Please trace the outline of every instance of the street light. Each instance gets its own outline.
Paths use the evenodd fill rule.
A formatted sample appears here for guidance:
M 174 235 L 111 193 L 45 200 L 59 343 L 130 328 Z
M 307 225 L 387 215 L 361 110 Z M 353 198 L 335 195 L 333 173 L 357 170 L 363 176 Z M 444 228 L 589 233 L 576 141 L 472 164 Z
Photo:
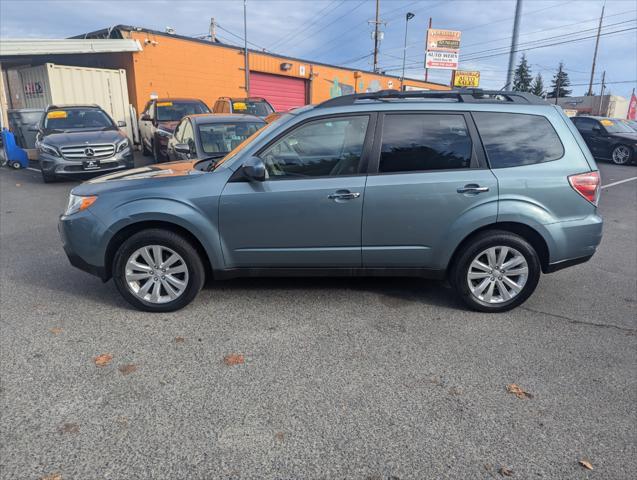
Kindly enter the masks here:
M 401 91 L 405 90 L 404 89 L 403 82 L 404 84 L 405 68 L 406 53 L 407 43 L 407 39 L 408 21 L 416 16 L 414 14 L 410 12 L 409 12 L 406 14 L 405 29 L 404 45 L 403 56 L 402 72 L 401 79 Z

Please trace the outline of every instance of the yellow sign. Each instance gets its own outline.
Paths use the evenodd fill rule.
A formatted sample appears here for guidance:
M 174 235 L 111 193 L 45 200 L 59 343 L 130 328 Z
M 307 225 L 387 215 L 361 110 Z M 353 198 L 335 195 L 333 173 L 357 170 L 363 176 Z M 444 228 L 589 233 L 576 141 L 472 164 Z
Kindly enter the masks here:
M 171 102 L 158 102 L 157 105 L 159 107 L 169 107 L 173 106 L 173 103 Z
M 459 70 L 455 72 L 454 83 L 454 87 L 478 87 L 480 79 L 480 71 L 459 71 Z
M 614 122 L 610 120 L 604 119 L 599 122 L 604 126 L 609 127 L 610 127 L 614 125 Z
M 237 111 L 240 111 L 247 110 L 247 106 L 246 103 L 242 102 L 234 102 L 233 105 L 233 109 Z
M 47 119 L 63 119 L 68 117 L 68 115 L 66 111 L 51 111 L 47 113 Z

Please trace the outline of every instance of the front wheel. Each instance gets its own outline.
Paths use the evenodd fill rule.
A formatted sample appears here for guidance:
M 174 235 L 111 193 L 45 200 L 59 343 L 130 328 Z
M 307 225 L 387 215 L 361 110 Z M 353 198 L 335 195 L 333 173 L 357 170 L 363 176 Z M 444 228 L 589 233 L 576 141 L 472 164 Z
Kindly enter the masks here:
M 159 229 L 149 229 L 136 233 L 123 243 L 116 253 L 113 264 L 113 274 L 115 283 L 119 291 L 126 300 L 138 309 L 153 312 L 167 312 L 177 310 L 189 304 L 202 288 L 205 278 L 205 271 L 199 254 L 190 242 L 182 236 L 170 231 Z
M 617 165 L 625 165 L 631 163 L 632 151 L 628 146 L 624 145 L 616 145 L 613 149 L 611 156 L 612 162 Z
M 515 308 L 527 300 L 534 291 L 538 283 L 541 271 L 540 261 L 534 248 L 521 236 L 505 231 L 487 231 L 475 237 L 460 251 L 451 271 L 451 282 L 466 304 L 473 309 L 484 312 L 502 312 Z

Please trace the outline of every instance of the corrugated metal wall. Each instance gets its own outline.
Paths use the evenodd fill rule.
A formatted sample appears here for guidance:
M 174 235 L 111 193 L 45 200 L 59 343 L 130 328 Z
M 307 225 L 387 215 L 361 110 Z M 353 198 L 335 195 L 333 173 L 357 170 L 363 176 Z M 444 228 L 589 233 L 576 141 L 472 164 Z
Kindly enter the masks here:
M 294 108 L 306 105 L 308 103 L 306 97 L 306 81 L 302 79 L 277 75 L 254 72 L 250 72 L 250 92 L 251 96 L 262 97 L 269 101 L 273 106 L 276 111 L 287 111 Z

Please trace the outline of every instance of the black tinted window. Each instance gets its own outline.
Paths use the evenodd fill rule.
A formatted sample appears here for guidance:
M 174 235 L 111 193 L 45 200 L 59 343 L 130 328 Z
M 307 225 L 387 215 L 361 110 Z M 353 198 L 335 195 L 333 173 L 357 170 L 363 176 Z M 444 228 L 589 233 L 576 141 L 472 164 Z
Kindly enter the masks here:
M 384 117 L 381 154 L 379 172 L 403 172 L 448 169 L 469 168 L 471 159 L 472 145 L 464 117 L 457 114 L 397 114 Z
M 307 123 L 286 134 L 280 139 L 276 141 L 261 154 L 271 178 L 284 177 L 292 178 L 303 177 L 346 175 L 357 174 L 369 118 L 365 116 L 354 117 L 324 119 Z
M 550 123 L 545 117 L 534 115 L 487 112 L 477 112 L 473 114 L 489 160 L 491 168 L 503 168 L 540 163 L 555 160 L 562 157 L 564 150 L 557 134 Z
M 574 119 L 573 121 L 575 124 L 577 129 L 581 131 L 592 131 L 593 127 L 599 124 L 596 120 L 590 119 L 581 118 L 579 119 Z

